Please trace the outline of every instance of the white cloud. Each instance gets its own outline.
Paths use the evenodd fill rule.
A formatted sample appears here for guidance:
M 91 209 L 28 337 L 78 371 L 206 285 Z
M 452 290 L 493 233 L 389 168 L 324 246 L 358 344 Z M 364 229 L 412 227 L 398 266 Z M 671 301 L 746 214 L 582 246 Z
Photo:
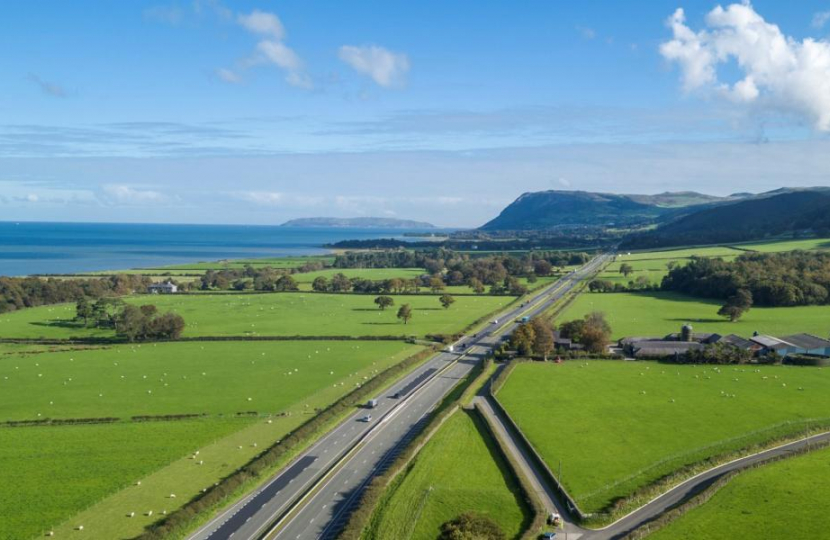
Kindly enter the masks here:
M 237 199 L 255 204 L 267 206 L 277 206 L 283 204 L 285 201 L 285 194 L 278 192 L 252 191 L 245 192 L 237 192 L 233 194 Z
M 597 35 L 595 30 L 589 27 L 577 26 L 576 28 L 584 39 L 593 40 Z
M 255 10 L 249 14 L 242 14 L 238 15 L 237 20 L 244 28 L 253 33 L 267 35 L 278 41 L 285 40 L 285 30 L 283 24 L 275 14 Z
M 239 74 L 232 70 L 225 68 L 220 68 L 215 71 L 216 76 L 223 81 L 229 83 L 233 84 L 237 84 L 241 82 L 241 78 Z
M 137 205 L 168 202 L 171 199 L 160 191 L 136 189 L 126 185 L 114 184 L 107 184 L 102 186 L 103 197 L 106 202 L 110 203 L 132 205 Z
M 826 23 L 830 20 L 830 11 L 819 12 L 815 13 L 812 19 L 811 25 L 815 28 L 819 29 L 824 27 Z
M 556 181 L 562 186 L 567 188 L 571 187 L 571 182 L 565 178 L 561 177 Z
M 344 45 L 340 47 L 338 54 L 339 58 L 359 73 L 369 76 L 380 86 L 387 87 L 402 86 L 405 82 L 405 77 L 410 68 L 409 59 L 405 54 L 393 52 L 375 45 L 361 46 Z
M 667 24 L 673 31 L 673 39 L 661 45 L 660 52 L 667 60 L 678 63 L 681 69 L 683 87 L 686 92 L 704 91 L 722 96 L 736 103 L 752 104 L 763 110 L 790 113 L 806 119 L 819 131 L 830 131 L 830 41 L 808 38 L 800 41 L 782 33 L 778 26 L 764 20 L 749 3 L 715 7 L 706 17 L 706 29 L 696 32 L 686 25 L 684 12 L 680 8 L 668 19 Z M 718 66 L 734 60 L 743 77 L 733 84 L 721 81 L 718 74 Z
M 266 38 L 257 43 L 255 54 L 242 63 L 243 69 L 264 63 L 274 64 L 286 72 L 285 79 L 290 85 L 306 89 L 312 89 L 314 85 L 310 76 L 305 72 L 304 63 L 294 50 L 285 44 L 286 33 L 281 21 L 275 14 L 255 10 L 249 14 L 239 14 L 236 21 L 248 31 L 255 34 L 266 36 Z M 238 78 L 239 74 L 235 72 L 230 72 Z
M 294 72 L 302 68 L 302 62 L 295 52 L 283 43 L 278 41 L 270 41 L 266 40 L 258 43 L 257 50 L 263 54 L 266 59 L 280 67 L 290 72 Z
M 238 191 L 230 193 L 231 196 L 240 201 L 251 203 L 258 206 L 275 207 L 311 207 L 316 206 L 324 202 L 325 198 L 317 196 L 301 194 L 289 194 L 281 192 L 265 191 Z

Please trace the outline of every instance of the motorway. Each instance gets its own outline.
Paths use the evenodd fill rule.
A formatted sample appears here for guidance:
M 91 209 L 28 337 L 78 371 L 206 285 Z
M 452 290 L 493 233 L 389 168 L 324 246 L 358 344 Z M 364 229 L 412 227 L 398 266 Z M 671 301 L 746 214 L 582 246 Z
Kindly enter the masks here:
M 515 327 L 519 318 L 541 313 L 563 297 L 608 260 L 609 255 L 601 255 L 579 269 L 536 293 L 521 305 L 495 317 L 497 322 L 476 334 L 465 336 L 454 344 L 454 352 L 439 353 L 394 384 L 385 395 L 379 396 L 376 408 L 357 411 L 324 436 L 256 490 L 220 514 L 191 536 L 191 540 L 257 540 L 263 538 L 302 539 L 335 538 L 360 499 L 360 494 L 371 479 L 385 469 L 425 423 L 428 414 L 501 338 Z M 360 421 L 367 413 L 374 418 L 369 422 Z

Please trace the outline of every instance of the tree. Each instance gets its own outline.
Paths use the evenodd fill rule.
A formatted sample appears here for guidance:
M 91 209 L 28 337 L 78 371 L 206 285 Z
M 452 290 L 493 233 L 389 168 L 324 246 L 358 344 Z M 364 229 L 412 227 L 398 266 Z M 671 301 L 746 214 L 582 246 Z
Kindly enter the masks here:
M 523 323 L 518 325 L 511 335 L 510 340 L 511 347 L 517 351 L 521 356 L 528 356 L 533 354 L 533 347 L 535 339 L 535 333 L 533 325 L 529 323 Z
M 477 278 L 474 277 L 469 280 L 468 284 L 471 289 L 477 294 L 482 294 L 485 290 L 483 283 Z
M 379 296 L 374 299 L 374 303 L 378 305 L 381 310 L 385 310 L 386 308 L 394 305 L 394 301 L 392 297 L 388 296 Z
M 385 288 L 390 292 L 401 292 L 403 288 L 403 283 L 401 279 L 397 278 L 392 278 L 387 280 L 385 284 Z
M 351 288 L 351 280 L 342 273 L 337 273 L 332 277 L 331 282 L 331 290 L 335 292 L 348 292 Z
M 579 319 L 567 322 L 559 326 L 560 335 L 565 338 L 568 338 L 585 346 L 586 350 L 593 353 L 600 353 L 604 351 L 606 345 L 610 339 L 611 333 L 611 328 L 602 312 L 592 312 Z
M 93 316 L 93 309 L 87 298 L 83 295 L 76 304 L 76 315 L 75 320 L 82 320 L 85 327 L 88 325 L 89 321 Z
M 471 512 L 467 512 L 441 525 L 438 540 L 506 540 L 506 536 L 497 523 L 487 516 Z
M 718 315 L 728 318 L 732 322 L 737 321 L 745 312 L 749 310 L 752 305 L 753 301 L 751 292 L 746 289 L 738 289 L 735 295 L 730 296 L 724 306 L 719 309 Z
M 443 279 L 439 276 L 432 276 L 429 281 L 429 286 L 430 290 L 434 293 L 444 290 L 445 286 Z
M 627 277 L 634 272 L 634 268 L 630 264 L 626 263 L 624 263 L 620 265 L 619 272 L 620 273 Z
M 397 313 L 397 318 L 403 320 L 404 324 L 407 324 L 412 317 L 412 312 L 411 308 L 409 304 L 404 304 L 400 306 L 400 307 Z
M 549 276 L 551 273 L 553 268 L 550 262 L 546 260 L 537 260 L 534 264 L 534 271 L 535 275 L 540 276 Z
M 445 309 L 448 309 L 455 301 L 454 297 L 448 294 L 443 294 L 439 299 L 440 302 Z
M 328 280 L 322 276 L 318 276 L 313 280 L 312 285 L 312 290 L 319 292 L 324 292 L 328 290 Z
M 298 291 L 298 286 L 296 282 L 292 276 L 287 274 L 280 277 L 275 283 L 274 290 L 281 292 L 290 291 Z
M 534 338 L 532 347 L 534 352 L 542 355 L 546 362 L 548 355 L 554 349 L 554 337 L 553 328 L 549 320 L 542 317 L 534 317 L 530 322 L 534 332 Z

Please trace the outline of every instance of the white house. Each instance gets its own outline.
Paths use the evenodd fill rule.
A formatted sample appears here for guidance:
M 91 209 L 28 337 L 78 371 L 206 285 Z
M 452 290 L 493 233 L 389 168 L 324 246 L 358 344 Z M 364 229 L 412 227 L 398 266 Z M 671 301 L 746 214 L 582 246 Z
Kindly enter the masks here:
M 170 282 L 166 282 L 162 283 L 154 283 L 148 287 L 148 293 L 155 294 L 171 294 L 176 293 L 178 289 L 177 285 Z

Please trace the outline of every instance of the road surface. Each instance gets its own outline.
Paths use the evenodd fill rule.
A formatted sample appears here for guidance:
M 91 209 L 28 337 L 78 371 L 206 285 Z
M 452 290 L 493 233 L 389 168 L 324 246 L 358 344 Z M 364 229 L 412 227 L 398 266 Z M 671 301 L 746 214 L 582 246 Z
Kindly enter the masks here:
M 454 344 L 454 352 L 440 353 L 394 384 L 385 395 L 379 396 L 376 408 L 357 411 L 305 451 L 258 489 L 224 511 L 191 536 L 191 540 L 253 540 L 267 537 L 293 539 L 334 538 L 341 529 L 371 478 L 384 470 L 424 424 L 428 414 L 500 339 L 515 326 L 520 317 L 538 314 L 560 299 L 607 261 L 609 255 L 603 255 L 531 296 L 530 300 L 497 316 L 498 321 L 479 333 L 464 337 Z M 372 414 L 371 422 L 360 421 L 365 414 Z

